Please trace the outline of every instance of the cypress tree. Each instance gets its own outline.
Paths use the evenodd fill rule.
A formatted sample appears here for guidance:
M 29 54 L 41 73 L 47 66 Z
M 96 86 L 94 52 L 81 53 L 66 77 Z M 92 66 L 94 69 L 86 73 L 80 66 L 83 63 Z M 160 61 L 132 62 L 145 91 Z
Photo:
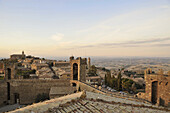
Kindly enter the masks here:
M 117 88 L 120 92 L 121 88 L 121 76 L 122 78 L 121 73 L 120 71 L 117 78 Z
M 105 85 L 107 85 L 107 77 L 105 73 Z

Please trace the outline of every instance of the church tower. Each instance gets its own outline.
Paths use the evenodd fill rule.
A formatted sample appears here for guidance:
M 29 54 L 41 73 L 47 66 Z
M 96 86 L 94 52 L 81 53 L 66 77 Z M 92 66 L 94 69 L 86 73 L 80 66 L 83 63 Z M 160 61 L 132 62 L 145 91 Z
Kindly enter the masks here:
M 26 59 L 24 58 L 26 57 L 23 50 L 22 52 L 22 59 Z

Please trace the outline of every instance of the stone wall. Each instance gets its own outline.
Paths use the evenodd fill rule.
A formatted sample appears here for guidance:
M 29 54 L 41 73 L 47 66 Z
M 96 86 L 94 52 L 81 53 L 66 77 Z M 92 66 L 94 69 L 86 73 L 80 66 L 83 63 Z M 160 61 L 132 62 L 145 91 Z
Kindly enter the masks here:
M 155 104 L 163 106 L 169 106 L 170 102 L 170 83 L 168 83 L 170 80 L 170 76 L 162 74 L 163 72 L 157 74 L 153 73 L 152 72 L 151 70 L 149 74 L 147 69 L 145 72 L 145 85 L 146 83 L 145 89 L 145 93 L 139 93 L 137 94 L 138 98 L 141 98 L 149 101 Z M 154 82 L 156 86 L 154 88 Z
M 98 93 L 102 94 L 106 94 L 105 93 L 89 85 L 85 83 L 73 80 L 71 80 L 69 81 L 73 84 L 74 82 L 76 85 L 76 87 L 77 91 L 81 91 L 85 90 L 86 91 Z
M 6 104 L 7 102 L 7 83 L 3 81 L 0 81 L 0 106 L 2 106 Z
M 44 93 L 49 95 L 50 89 L 52 87 L 56 87 L 56 86 L 60 87 L 65 86 L 70 86 L 70 84 L 69 80 L 58 80 L 60 79 L 54 80 L 27 80 L 29 79 L 23 80 L 19 80 L 15 79 L 17 80 L 8 80 L 7 82 L 11 83 L 10 84 L 10 99 L 9 104 L 15 104 L 16 102 L 16 98 L 19 98 L 19 103 L 22 104 L 29 104 L 34 103 L 36 98 L 38 94 L 40 94 Z M 4 89 L 7 89 L 7 83 L 6 83 L 2 86 L 4 90 L 0 91 L 3 93 L 0 93 L 0 97 L 5 97 L 4 102 L 6 98 L 6 102 L 7 100 L 7 90 Z M 20 97 L 16 97 L 17 94 Z M 3 94 L 5 93 L 6 95 Z

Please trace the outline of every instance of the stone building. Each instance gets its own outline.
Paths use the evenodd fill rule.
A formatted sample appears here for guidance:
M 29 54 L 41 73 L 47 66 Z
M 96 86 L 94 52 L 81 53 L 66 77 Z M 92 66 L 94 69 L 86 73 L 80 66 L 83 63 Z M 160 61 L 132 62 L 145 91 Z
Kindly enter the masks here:
M 13 60 L 15 60 L 18 59 L 16 60 L 21 59 L 25 59 L 26 55 L 25 56 L 24 51 L 22 51 L 22 54 L 16 54 L 10 55 L 10 59 Z
M 60 75 L 59 76 L 60 79 L 70 80 L 70 73 L 68 72 L 66 72 Z
M 4 70 L 2 69 L 0 69 L 0 74 L 3 74 L 4 72 Z
M 161 71 L 157 73 L 156 74 L 152 72 L 152 70 L 151 69 L 147 69 L 146 71 L 145 69 L 145 93 L 138 93 L 137 96 L 138 98 L 142 98 L 151 102 L 154 104 L 160 105 L 163 106 L 170 106 L 170 83 L 169 85 L 170 79 L 170 75 L 167 75 L 163 74 L 163 70 L 159 70 Z
M 40 69 L 44 67 L 49 67 L 49 65 L 47 64 L 41 63 L 43 64 L 37 63 L 33 63 L 31 66 L 32 71 L 33 70 L 37 70 Z
M 53 66 L 56 67 L 69 67 L 70 66 L 70 62 L 60 61 L 55 61 L 54 63 L 53 61 Z
M 86 81 L 86 68 L 87 62 L 86 58 L 82 58 L 80 57 L 76 59 L 73 58 L 75 57 L 70 57 L 70 67 L 71 73 L 68 77 L 69 73 L 65 73 L 64 78 L 68 78 L 66 79 L 52 79 L 51 77 L 48 79 L 22 79 L 18 78 L 17 72 L 18 68 L 18 63 L 9 63 L 5 64 L 4 69 L 5 67 L 5 80 L 1 81 L 0 82 L 0 105 L 13 104 L 17 103 L 19 101 L 20 104 L 30 104 L 35 102 L 37 95 L 45 93 L 45 94 L 53 97 L 58 96 L 56 97 L 61 96 L 75 92 L 74 90 L 66 90 L 72 88 L 76 90 L 80 89 L 79 87 L 83 87 L 81 89 L 86 88 L 90 90 L 95 90 L 95 89 L 85 84 L 81 85 L 77 85 L 77 87 L 73 87 L 71 80 L 79 82 L 80 81 Z M 46 64 L 39 64 L 41 65 L 37 65 L 33 66 L 34 69 L 38 69 L 48 65 Z M 51 95 L 50 95 L 50 91 L 51 91 Z M 44 78 L 49 78 L 47 77 L 46 77 Z
M 0 69 L 4 69 L 4 63 L 2 62 L 0 62 Z
M 102 79 L 101 78 L 100 76 L 93 76 L 91 77 L 86 77 L 86 82 L 92 85 L 99 85 L 100 84 Z

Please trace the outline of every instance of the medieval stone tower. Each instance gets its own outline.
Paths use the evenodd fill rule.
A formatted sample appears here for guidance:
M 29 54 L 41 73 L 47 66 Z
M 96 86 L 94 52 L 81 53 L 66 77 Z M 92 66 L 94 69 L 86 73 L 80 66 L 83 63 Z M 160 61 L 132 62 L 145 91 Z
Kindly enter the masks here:
M 91 64 L 91 60 L 89 56 L 88 61 L 88 70 L 90 70 Z
M 163 70 L 161 68 L 158 73 L 153 73 L 152 69 L 149 68 L 145 70 L 145 93 L 141 93 L 141 91 L 138 96 L 140 98 L 142 98 L 151 102 L 154 104 L 160 105 L 163 106 L 169 106 L 169 105 L 170 95 L 169 97 L 170 91 L 169 89 L 170 85 L 168 83 L 170 80 L 170 76 L 166 74 L 163 74 Z
M 12 63 L 10 64 L 4 64 L 5 77 L 5 81 L 6 80 L 16 79 L 17 78 L 16 73 L 17 63 Z
M 71 77 L 70 75 L 72 81 L 73 80 L 84 81 L 85 83 L 86 79 L 86 70 L 87 60 L 88 59 L 79 57 L 75 59 L 74 58 L 72 55 L 70 58 L 71 72 Z

